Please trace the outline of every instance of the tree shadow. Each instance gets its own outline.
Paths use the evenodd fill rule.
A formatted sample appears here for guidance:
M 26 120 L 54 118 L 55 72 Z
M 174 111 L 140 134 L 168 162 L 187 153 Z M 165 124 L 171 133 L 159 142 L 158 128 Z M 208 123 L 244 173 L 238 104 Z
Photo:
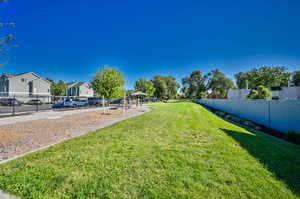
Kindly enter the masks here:
M 295 193 L 298 196 L 300 196 L 300 147 L 289 143 L 272 138 L 257 132 L 251 132 L 253 134 L 221 128 L 221 130 L 234 139 L 239 142 L 240 146 L 247 150 L 250 154 L 266 167 L 269 171 L 276 175 L 277 178 L 285 183 L 291 191 Z

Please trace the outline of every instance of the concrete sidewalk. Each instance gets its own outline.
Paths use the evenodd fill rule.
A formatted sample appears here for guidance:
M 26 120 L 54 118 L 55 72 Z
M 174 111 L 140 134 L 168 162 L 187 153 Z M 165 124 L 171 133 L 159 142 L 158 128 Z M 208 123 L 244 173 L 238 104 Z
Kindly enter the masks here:
M 22 115 L 10 117 L 2 118 L 0 118 L 0 126 L 3 125 L 11 124 L 28 121 L 46 119 L 57 119 L 66 116 L 80 113 L 84 113 L 102 110 L 106 109 L 107 107 L 106 108 L 100 107 L 96 107 L 98 108 L 81 109 L 75 110 L 55 111 L 51 111 L 53 110 L 48 111 L 38 112 L 27 115 Z
M 1 191 L 0 189 L 0 199 L 20 199 L 18 197 L 14 196 L 11 195 Z

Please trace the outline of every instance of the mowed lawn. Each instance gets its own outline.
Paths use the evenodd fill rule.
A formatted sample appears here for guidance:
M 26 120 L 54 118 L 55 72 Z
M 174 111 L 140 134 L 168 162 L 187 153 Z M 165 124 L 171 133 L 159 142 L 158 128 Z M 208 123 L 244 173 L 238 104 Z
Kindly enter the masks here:
M 78 198 L 160 198 L 164 199 L 207 198 L 300 198 L 300 147 L 295 145 L 284 142 L 257 132 L 252 132 L 227 122 L 216 116 L 199 105 L 186 102 L 179 103 L 159 104 L 152 105 L 153 111 L 138 117 L 130 119 L 43 150 L 4 164 L 0 165 L 0 189 L 7 191 L 23 198 L 46 198 L 51 199 Z

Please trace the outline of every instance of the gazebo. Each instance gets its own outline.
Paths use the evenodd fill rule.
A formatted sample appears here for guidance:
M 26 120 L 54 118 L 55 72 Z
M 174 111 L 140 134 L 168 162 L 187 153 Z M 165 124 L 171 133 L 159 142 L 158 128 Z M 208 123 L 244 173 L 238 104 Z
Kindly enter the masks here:
M 146 96 L 148 96 L 146 94 L 140 91 L 137 91 L 131 94 L 130 95 L 130 96 L 134 96 L 137 97 L 137 104 L 135 105 L 140 106 L 140 101 L 139 97 Z

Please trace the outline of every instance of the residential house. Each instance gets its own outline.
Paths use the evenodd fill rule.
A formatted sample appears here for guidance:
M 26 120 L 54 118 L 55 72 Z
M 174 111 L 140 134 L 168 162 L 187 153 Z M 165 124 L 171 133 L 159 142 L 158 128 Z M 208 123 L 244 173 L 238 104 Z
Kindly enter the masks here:
M 15 97 L 20 100 L 24 102 L 29 101 L 29 100 L 35 98 L 39 97 L 38 98 L 45 102 L 50 102 L 51 100 L 50 89 L 50 84 L 51 84 L 47 79 L 43 78 L 32 72 L 25 72 L 27 73 L 15 74 L 9 74 L 5 73 L 0 76 L 0 97 Z
M 88 82 L 69 82 L 71 83 L 67 83 L 67 85 L 68 89 L 66 94 L 67 96 L 84 97 L 92 97 L 94 96 L 94 92 L 92 88 L 90 83 Z

